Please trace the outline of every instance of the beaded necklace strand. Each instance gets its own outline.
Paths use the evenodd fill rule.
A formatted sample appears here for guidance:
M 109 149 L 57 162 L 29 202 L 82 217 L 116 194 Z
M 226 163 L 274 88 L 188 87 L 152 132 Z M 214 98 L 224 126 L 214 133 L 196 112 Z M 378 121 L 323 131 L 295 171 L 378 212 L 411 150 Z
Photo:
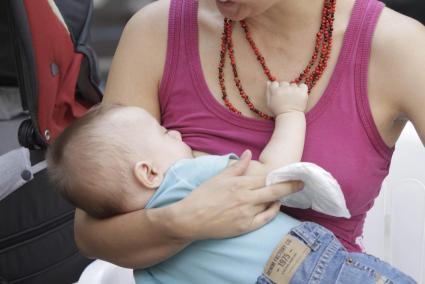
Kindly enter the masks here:
M 308 87 L 309 94 L 323 74 L 327 66 L 331 51 L 333 39 L 332 38 L 334 18 L 336 6 L 336 0 L 325 0 L 322 12 L 321 25 L 319 30 L 316 35 L 316 40 L 313 54 L 309 62 L 305 68 L 296 79 L 292 80 L 291 83 L 298 83 L 304 82 Z M 249 109 L 260 117 L 266 120 L 273 120 L 273 117 L 263 112 L 254 106 L 249 97 L 244 90 L 237 71 L 232 38 L 233 26 L 233 21 L 225 17 L 221 43 L 220 58 L 218 70 L 218 75 L 220 87 L 222 94 L 222 99 L 226 107 L 231 111 L 242 116 L 242 113 L 229 101 L 225 85 L 224 72 L 226 53 L 228 53 L 233 73 L 234 81 L 240 96 Z M 255 43 L 246 22 L 243 19 L 240 24 L 251 47 L 266 76 L 269 81 L 275 81 L 276 77 L 272 75 L 266 63 L 264 58 Z

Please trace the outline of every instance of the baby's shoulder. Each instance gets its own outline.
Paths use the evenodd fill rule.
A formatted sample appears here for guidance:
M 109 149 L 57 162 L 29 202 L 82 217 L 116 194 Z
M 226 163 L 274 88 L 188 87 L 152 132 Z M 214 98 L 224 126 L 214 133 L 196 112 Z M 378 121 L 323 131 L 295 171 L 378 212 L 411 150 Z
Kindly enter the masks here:
M 175 164 L 168 170 L 167 175 L 172 175 L 176 179 L 183 180 L 190 184 L 194 185 L 195 187 L 218 174 L 227 167 L 230 161 L 237 158 L 237 156 L 233 154 L 229 154 L 227 155 L 208 155 L 202 156 L 192 159 L 184 159 L 179 161 Z

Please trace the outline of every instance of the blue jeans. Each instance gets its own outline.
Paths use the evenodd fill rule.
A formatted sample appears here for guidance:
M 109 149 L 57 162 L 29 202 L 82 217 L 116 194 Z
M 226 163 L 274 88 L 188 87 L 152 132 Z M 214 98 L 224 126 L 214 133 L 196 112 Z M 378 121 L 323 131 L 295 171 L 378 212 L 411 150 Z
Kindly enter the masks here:
M 299 245 L 290 245 L 286 248 L 281 250 L 277 255 L 273 254 L 275 262 L 272 266 L 267 266 L 265 271 L 257 280 L 257 284 L 275 284 L 288 283 L 287 281 L 278 281 L 270 275 L 271 272 L 267 268 L 276 269 L 279 263 L 285 262 L 282 269 L 278 270 L 277 274 L 290 274 L 282 277 L 288 277 L 290 284 L 303 284 L 307 283 L 311 284 L 322 283 L 328 284 L 332 283 L 351 284 L 359 283 L 363 284 L 376 283 L 382 284 L 411 283 L 416 283 L 413 279 L 395 268 L 373 256 L 361 253 L 349 253 L 335 237 L 330 231 L 317 224 L 309 222 L 305 222 L 300 225 L 292 229 L 288 237 L 293 238 Z M 285 259 L 285 252 L 289 252 L 288 253 Z M 280 277 L 278 280 L 285 279 Z M 301 247 L 305 247 L 304 251 Z

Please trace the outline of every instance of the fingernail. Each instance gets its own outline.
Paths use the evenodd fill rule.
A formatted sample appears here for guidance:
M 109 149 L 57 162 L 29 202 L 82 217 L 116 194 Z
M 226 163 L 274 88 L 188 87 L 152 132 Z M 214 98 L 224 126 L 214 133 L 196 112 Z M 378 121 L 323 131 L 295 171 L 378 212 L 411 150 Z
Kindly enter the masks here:
M 248 155 L 249 155 L 250 151 L 251 150 L 247 149 L 242 153 L 241 158 L 242 159 Z

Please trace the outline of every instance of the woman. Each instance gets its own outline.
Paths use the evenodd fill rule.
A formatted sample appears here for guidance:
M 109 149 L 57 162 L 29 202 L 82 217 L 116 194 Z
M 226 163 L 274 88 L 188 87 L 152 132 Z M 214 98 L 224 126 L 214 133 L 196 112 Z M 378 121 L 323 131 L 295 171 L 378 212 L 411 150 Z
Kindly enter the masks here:
M 307 118 L 307 134 L 303 160 L 317 163 L 332 173 L 341 184 L 352 216 L 351 220 L 341 220 L 309 211 L 283 208 L 297 219 L 314 221 L 332 230 L 349 251 L 361 251 L 356 239 L 361 235 L 365 215 L 378 194 L 383 178 L 387 175 L 394 144 L 408 119 L 413 122 L 423 142 L 425 138 L 425 119 L 421 112 L 425 103 L 425 76 L 421 69 L 425 64 L 425 29 L 422 25 L 383 6 L 374 0 L 339 0 L 335 7 L 332 1 L 312 0 L 198 0 L 161 0 L 147 6 L 137 13 L 127 25 L 113 61 L 104 101 L 144 107 L 167 127 L 179 130 L 192 149 L 213 154 L 232 152 L 238 154 L 249 147 L 256 159 L 274 129 L 266 108 L 265 85 L 268 79 L 306 82 L 310 88 Z M 269 190 L 271 199 L 284 196 L 301 186 L 295 182 L 282 184 L 273 188 L 262 188 L 264 181 L 257 177 L 242 176 L 248 163 L 245 159 L 204 184 L 185 199 L 169 207 L 139 211 L 105 220 L 94 219 L 80 210 L 76 212 L 76 241 L 83 254 L 111 261 L 122 266 L 141 268 L 157 263 L 175 254 L 194 240 L 235 236 L 258 228 L 276 215 L 278 209 L 263 200 L 246 200 L 244 193 L 248 190 Z M 236 22 L 245 19 L 246 30 Z M 250 101 L 245 100 L 243 89 L 249 95 Z M 233 72 L 229 60 L 238 72 Z M 228 60 L 229 51 L 234 59 Z

